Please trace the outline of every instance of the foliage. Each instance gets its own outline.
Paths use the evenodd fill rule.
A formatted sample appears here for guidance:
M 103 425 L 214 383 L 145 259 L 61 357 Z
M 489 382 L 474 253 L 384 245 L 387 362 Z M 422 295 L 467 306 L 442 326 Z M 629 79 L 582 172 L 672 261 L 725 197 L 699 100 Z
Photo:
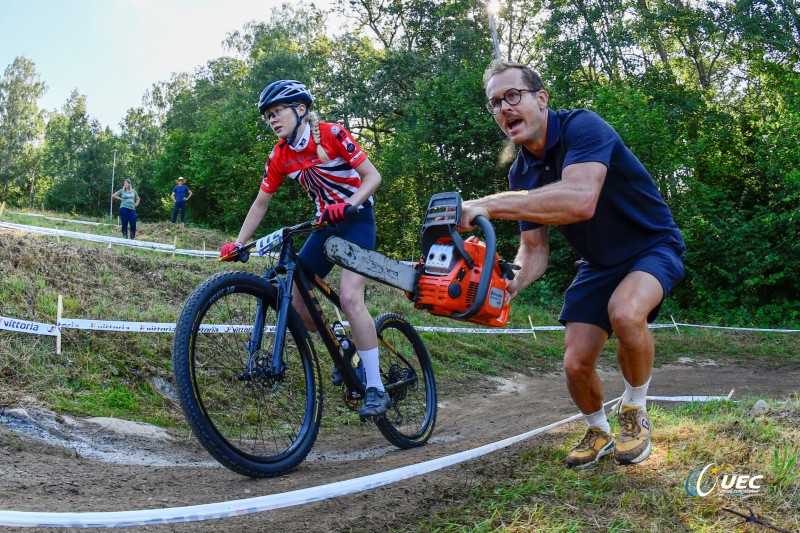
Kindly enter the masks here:
M 353 132 L 381 173 L 384 181 L 376 194 L 380 250 L 405 260 L 416 256 L 421 215 L 432 193 L 457 189 L 467 199 L 504 189 L 512 153 L 492 119 L 481 108 L 484 98 L 481 77 L 493 48 L 483 0 L 339 0 L 333 10 L 345 24 L 325 28 L 328 15 L 311 6 L 283 6 L 266 21 L 254 21 L 228 35 L 229 55 L 157 83 L 144 95 L 142 107 L 129 110 L 116 135 L 86 113 L 85 96 L 73 92 L 61 111 L 47 116 L 35 105 L 44 89 L 32 62 L 20 57 L 7 69 L 0 88 L 0 200 L 15 206 L 43 205 L 62 212 L 101 216 L 109 211 L 110 182 L 130 178 L 141 195 L 140 216 L 146 220 L 165 220 L 175 179 L 183 175 L 194 192 L 187 220 L 235 235 L 255 195 L 270 147 L 277 141 L 252 105 L 265 85 L 278 78 L 294 78 L 310 85 L 321 120 L 341 123 Z M 794 4 L 786 0 L 736 0 L 730 3 L 596 0 L 521 3 L 504 0 L 496 19 L 501 51 L 506 57 L 538 67 L 550 92 L 552 108 L 589 107 L 605 118 L 647 167 L 670 206 L 687 242 L 687 278 L 673 293 L 674 304 L 686 315 L 741 324 L 775 325 L 800 320 L 799 244 L 800 160 L 796 147 L 800 140 L 800 29 Z M 549 271 L 543 280 L 521 297 L 533 301 L 556 302 L 573 275 L 574 253 L 554 230 Z M 301 188 L 288 183 L 277 194 L 259 231 L 265 232 L 286 221 L 308 218 L 312 209 Z M 497 223 L 501 256 L 512 259 L 519 239 L 516 223 Z
M 38 108 L 37 101 L 43 96 L 47 86 L 41 81 L 32 61 L 24 57 L 18 57 L 5 70 L 3 77 L 0 81 L 0 202 L 21 202 L 27 194 L 30 201 L 34 201 L 36 196 L 35 184 L 38 177 L 39 164 L 35 152 L 34 142 L 40 135 L 44 125 L 43 112 Z

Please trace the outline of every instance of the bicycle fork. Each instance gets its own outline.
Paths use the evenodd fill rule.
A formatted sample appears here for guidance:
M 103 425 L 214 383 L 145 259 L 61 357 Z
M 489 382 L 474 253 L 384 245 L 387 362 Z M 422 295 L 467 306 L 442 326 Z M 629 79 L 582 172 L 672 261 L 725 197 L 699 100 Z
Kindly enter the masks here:
M 276 319 L 273 348 L 269 358 L 269 365 L 266 364 L 267 356 L 261 349 L 266 323 L 266 303 L 262 298 L 258 301 L 255 319 L 251 336 L 247 343 L 248 353 L 247 370 L 239 375 L 239 380 L 250 381 L 254 378 L 270 381 L 283 380 L 286 368 L 286 364 L 283 358 L 283 350 L 286 338 L 288 319 L 288 310 L 291 303 L 291 287 L 293 272 L 289 271 L 285 279 L 275 275 L 274 279 L 277 283 L 278 297 L 276 309 Z

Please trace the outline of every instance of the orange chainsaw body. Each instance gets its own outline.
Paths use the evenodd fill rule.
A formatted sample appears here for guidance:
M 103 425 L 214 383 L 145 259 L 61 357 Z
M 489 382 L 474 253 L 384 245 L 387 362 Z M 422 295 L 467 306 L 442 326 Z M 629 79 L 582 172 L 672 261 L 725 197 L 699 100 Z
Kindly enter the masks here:
M 414 301 L 415 308 L 425 310 L 434 315 L 449 317 L 463 312 L 471 307 L 475 299 L 486 255 L 486 245 L 474 235 L 463 242 L 465 251 L 473 260 L 474 266 L 470 269 L 467 262 L 457 251 L 452 238 L 446 237 L 438 239 L 430 248 L 426 256 L 414 267 L 422 271 L 415 294 L 406 293 L 408 297 Z M 474 316 L 465 319 L 452 317 L 457 319 L 493 327 L 502 327 L 509 321 L 510 301 L 506 292 L 506 278 L 500 267 L 500 257 L 496 254 L 492 262 L 493 270 L 488 294 L 481 309 Z

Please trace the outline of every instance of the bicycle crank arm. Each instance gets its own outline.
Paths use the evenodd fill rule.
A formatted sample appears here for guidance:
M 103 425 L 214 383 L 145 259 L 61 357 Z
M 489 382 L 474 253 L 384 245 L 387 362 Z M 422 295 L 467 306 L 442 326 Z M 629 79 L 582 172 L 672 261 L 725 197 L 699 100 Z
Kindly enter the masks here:
M 411 293 L 416 292 L 417 282 L 417 272 L 414 267 L 374 251 L 368 250 L 338 237 L 334 236 L 327 239 L 325 243 L 325 253 L 328 259 L 333 263 L 371 279 Z

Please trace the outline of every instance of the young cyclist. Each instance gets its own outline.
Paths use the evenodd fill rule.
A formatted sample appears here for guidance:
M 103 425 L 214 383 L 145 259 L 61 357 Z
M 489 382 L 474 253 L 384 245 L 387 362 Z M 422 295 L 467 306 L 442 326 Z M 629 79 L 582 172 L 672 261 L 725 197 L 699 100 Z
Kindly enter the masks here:
M 235 243 L 228 243 L 221 248 L 221 256 L 228 255 L 252 236 L 266 213 L 272 197 L 288 176 L 304 187 L 315 206 L 320 221 L 331 221 L 333 225 L 311 234 L 299 253 L 301 260 L 323 279 L 334 266 L 324 256 L 324 244 L 328 237 L 335 235 L 369 249 L 375 249 L 376 231 L 372 195 L 381 182 L 380 174 L 346 129 L 337 124 L 320 122 L 315 112 L 310 111 L 314 98 L 304 85 L 294 80 L 279 80 L 268 85 L 260 95 L 258 106 L 260 114 L 279 138 L 268 159 L 259 191 L 244 221 Z M 360 412 L 361 417 L 380 415 L 385 412 L 391 402 L 380 378 L 377 336 L 373 320 L 366 307 L 364 299 L 366 278 L 351 271 L 342 270 L 340 285 L 340 302 L 350 324 L 353 338 L 366 373 L 367 386 L 364 404 Z M 316 330 L 295 285 L 293 289 L 293 303 L 311 332 Z M 345 219 L 344 212 L 349 205 L 358 207 L 358 214 Z

